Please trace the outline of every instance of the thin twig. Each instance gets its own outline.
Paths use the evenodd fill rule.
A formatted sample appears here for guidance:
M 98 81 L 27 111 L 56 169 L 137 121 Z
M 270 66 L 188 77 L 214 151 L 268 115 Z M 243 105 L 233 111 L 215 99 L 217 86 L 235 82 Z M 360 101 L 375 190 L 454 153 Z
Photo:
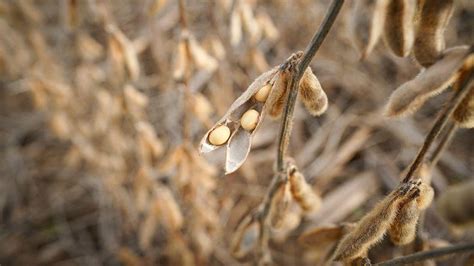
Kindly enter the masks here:
M 469 87 L 468 85 L 472 77 L 472 70 L 469 70 L 469 74 L 467 72 L 465 78 L 462 79 L 458 89 L 448 103 L 443 109 L 440 113 L 427 136 L 426 137 L 424 142 L 413 162 L 410 167 L 403 181 L 403 182 L 407 182 L 412 179 L 415 173 L 419 168 L 423 162 L 429 149 L 449 119 L 456 108 L 467 94 L 469 91 Z
M 345 0 L 333 0 L 323 21 L 307 47 L 288 85 L 290 89 L 285 108 L 278 141 L 279 142 L 277 160 L 277 168 L 281 173 L 285 167 L 284 162 L 286 151 L 288 147 L 288 140 L 291 134 L 290 129 L 291 129 L 290 125 L 293 119 L 293 114 L 298 92 L 298 85 L 306 69 L 315 55 L 327 35 L 335 20 Z
M 429 166 L 432 168 L 436 165 L 445 149 L 449 146 L 451 140 L 458 128 L 457 124 L 453 121 L 446 130 L 446 131 L 442 138 L 431 155 L 429 159 Z
M 436 249 L 414 253 L 409 255 L 382 262 L 374 265 L 383 266 L 405 265 L 407 264 L 426 260 L 451 254 L 474 251 L 474 241 L 469 243 L 464 243 Z

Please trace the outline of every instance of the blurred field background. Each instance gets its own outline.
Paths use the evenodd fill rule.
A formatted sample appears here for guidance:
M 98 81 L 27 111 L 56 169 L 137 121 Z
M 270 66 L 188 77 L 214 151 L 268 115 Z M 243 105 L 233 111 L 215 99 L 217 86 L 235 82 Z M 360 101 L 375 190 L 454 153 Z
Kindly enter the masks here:
M 178 44 L 182 35 L 177 0 L 103 0 L 63 1 L 1 0 L 0 8 L 0 265 L 233 265 L 238 263 L 230 254 L 229 243 L 236 226 L 242 217 L 261 202 L 272 177 L 279 121 L 265 120 L 254 140 L 251 153 L 245 164 L 235 173 L 225 176 L 221 167 L 222 156 L 203 157 L 196 151 L 200 138 L 259 74 L 282 62 L 293 52 L 304 49 L 325 14 L 329 1 L 300 0 L 296 1 L 236 0 L 186 1 L 187 29 L 204 57 L 190 68 L 187 85 L 193 94 L 188 103 L 182 101 L 186 84 L 175 78 Z M 418 73 L 420 68 L 413 59 L 394 57 L 381 41 L 365 61 L 360 61 L 349 32 L 352 2 L 347 0 L 341 13 L 311 65 L 329 98 L 329 110 L 319 118 L 312 117 L 298 104 L 290 148 L 290 152 L 300 169 L 323 197 L 323 205 L 317 213 L 303 217 L 295 210 L 284 229 L 276 233 L 270 247 L 275 261 L 278 265 L 315 265 L 320 259 L 318 252 L 298 244 L 296 240 L 303 230 L 316 225 L 357 220 L 397 183 L 400 173 L 413 159 L 442 103 L 450 96 L 447 92 L 431 100 L 413 117 L 393 121 L 382 116 L 382 109 L 392 91 Z M 474 170 L 474 136 L 472 130 L 461 129 L 433 172 L 433 185 L 437 194 L 445 191 L 448 186 L 472 179 Z M 459 0 L 445 35 L 448 47 L 474 43 L 474 1 Z M 454 234 L 433 208 L 427 213 L 426 230 L 431 236 L 451 241 L 472 237 L 469 233 Z M 378 261 L 405 254 L 407 250 L 392 247 L 385 242 L 370 252 Z M 230 21 L 237 9 L 246 17 L 238 26 Z M 189 137 L 183 138 L 183 117 L 190 119 Z

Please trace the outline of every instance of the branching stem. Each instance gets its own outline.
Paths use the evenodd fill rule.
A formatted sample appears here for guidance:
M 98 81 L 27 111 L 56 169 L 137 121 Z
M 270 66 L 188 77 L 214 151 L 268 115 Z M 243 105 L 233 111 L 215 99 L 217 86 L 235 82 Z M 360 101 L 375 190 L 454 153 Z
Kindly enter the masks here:
M 286 182 L 286 168 L 285 157 L 291 133 L 291 125 L 296 101 L 298 93 L 298 86 L 303 74 L 323 42 L 333 24 L 345 0 L 333 0 L 323 21 L 307 47 L 303 55 L 295 69 L 288 85 L 289 93 L 284 111 L 279 135 L 277 157 L 277 172 L 274 176 L 260 209 L 255 215 L 259 222 L 260 228 L 259 247 L 260 245 L 259 255 L 261 261 L 268 259 L 268 244 L 270 229 L 268 223 L 268 215 L 270 210 L 272 199 L 280 186 Z
M 429 149 L 433 143 L 436 138 L 444 127 L 454 111 L 463 99 L 469 92 L 469 83 L 472 77 L 472 70 L 470 70 L 469 73 L 466 73 L 465 78 L 461 78 L 460 83 L 458 89 L 450 100 L 440 113 L 437 118 L 431 129 L 426 137 L 424 142 L 417 155 L 411 165 L 403 181 L 403 182 L 407 182 L 411 180 L 423 162 Z

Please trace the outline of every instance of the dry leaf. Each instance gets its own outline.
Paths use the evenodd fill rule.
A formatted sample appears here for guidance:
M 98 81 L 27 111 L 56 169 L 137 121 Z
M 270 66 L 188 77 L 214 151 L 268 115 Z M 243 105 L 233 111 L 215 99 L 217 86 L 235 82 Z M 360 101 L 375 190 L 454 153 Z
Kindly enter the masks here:
M 430 0 L 424 2 L 420 15 L 418 27 L 416 33 L 415 41 L 413 49 L 415 57 L 421 65 L 427 67 L 435 63 L 438 58 L 441 54 L 445 47 L 444 32 L 454 9 L 454 0 Z
M 426 100 L 440 93 L 456 80 L 458 71 L 462 67 L 465 60 L 469 53 L 469 47 L 465 46 L 461 46 L 446 50 L 443 57 L 433 65 L 422 72 L 415 78 L 402 85 L 393 92 L 386 107 L 386 115 L 395 117 L 408 115 L 413 113 L 421 107 Z
M 416 3 L 412 0 L 390 0 L 387 6 L 386 18 L 384 26 L 384 40 L 391 50 L 398 56 L 404 57 L 408 55 L 410 52 L 414 42 L 415 27 L 414 23 L 414 19 L 416 8 Z

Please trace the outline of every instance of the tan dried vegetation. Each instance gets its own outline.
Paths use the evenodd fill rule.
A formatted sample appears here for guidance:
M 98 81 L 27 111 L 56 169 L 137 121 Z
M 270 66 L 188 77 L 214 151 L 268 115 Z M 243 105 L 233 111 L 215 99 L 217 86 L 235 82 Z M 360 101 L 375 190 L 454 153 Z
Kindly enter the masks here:
M 474 93 L 473 2 L 436 0 L 278 1 L 235 0 L 197 1 L 178 0 L 58 1 L 8 0 L 0 2 L 0 265 L 348 265 L 365 265 L 387 261 L 385 265 L 398 265 L 397 258 L 414 264 L 413 254 L 421 265 L 435 265 L 439 260 L 450 265 L 471 265 L 473 260 L 474 208 L 473 161 Z M 378 46 L 381 37 L 390 53 Z

